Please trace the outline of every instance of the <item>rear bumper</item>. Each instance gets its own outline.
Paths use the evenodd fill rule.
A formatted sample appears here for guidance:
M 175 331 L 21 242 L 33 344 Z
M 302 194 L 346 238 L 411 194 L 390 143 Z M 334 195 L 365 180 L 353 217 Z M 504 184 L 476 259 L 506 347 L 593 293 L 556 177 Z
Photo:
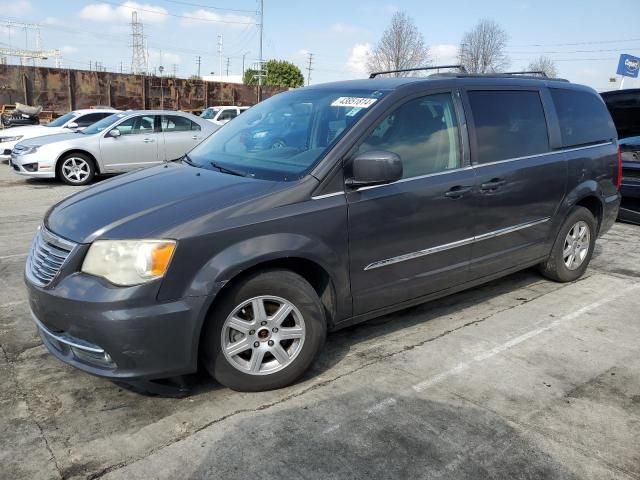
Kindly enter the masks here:
M 127 288 L 116 288 L 99 279 L 77 272 L 63 279 L 53 287 L 41 288 L 26 280 L 31 311 L 43 343 L 52 354 L 62 361 L 88 373 L 116 380 L 137 380 L 166 378 L 194 372 L 197 368 L 197 357 L 199 334 L 209 303 L 209 297 L 187 297 L 176 301 L 161 303 L 156 300 L 158 285 L 150 284 Z

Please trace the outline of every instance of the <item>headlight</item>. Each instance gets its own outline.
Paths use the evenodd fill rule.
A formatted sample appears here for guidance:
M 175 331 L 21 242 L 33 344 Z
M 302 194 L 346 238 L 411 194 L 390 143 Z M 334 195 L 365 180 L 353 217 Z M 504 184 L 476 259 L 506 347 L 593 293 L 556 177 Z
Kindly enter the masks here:
M 4 137 L 0 137 L 0 143 L 7 142 L 11 142 L 20 140 L 20 139 L 24 137 L 20 135 L 21 136 L 14 136 Z
M 19 145 L 15 147 L 12 151 L 12 153 L 14 153 L 18 155 L 25 155 L 35 153 L 40 147 L 40 145 L 27 146 L 23 146 Z
M 102 277 L 114 284 L 124 286 L 136 285 L 163 277 L 168 268 L 176 246 L 176 242 L 171 240 L 143 240 L 139 241 L 127 240 L 118 241 L 98 240 L 92 244 L 84 260 L 82 267 L 83 272 Z

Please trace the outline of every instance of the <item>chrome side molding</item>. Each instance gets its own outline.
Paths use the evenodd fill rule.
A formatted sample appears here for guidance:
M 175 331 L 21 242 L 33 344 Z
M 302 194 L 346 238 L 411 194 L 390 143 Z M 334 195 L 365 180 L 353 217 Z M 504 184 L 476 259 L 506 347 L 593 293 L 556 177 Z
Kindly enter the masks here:
M 535 226 L 549 221 L 550 217 L 545 218 L 501 229 L 449 243 L 393 257 L 368 264 L 364 269 L 366 271 L 398 263 L 463 246 L 504 235 Z

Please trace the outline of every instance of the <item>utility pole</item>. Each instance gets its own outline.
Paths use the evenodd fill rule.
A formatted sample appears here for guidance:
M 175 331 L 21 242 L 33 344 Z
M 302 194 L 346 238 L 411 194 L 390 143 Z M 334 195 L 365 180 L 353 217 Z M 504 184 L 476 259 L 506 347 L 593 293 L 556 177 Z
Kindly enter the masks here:
M 262 87 L 263 63 L 263 39 L 264 7 L 264 0 L 260 0 L 260 12 L 259 35 L 259 54 L 258 89 L 258 101 L 262 100 L 261 99 Z
M 201 66 L 201 56 L 197 56 L 196 58 L 197 70 L 197 77 L 200 78 Z
M 310 84 L 312 67 L 313 55 L 313 53 L 309 52 L 308 54 L 308 58 L 307 73 L 308 71 L 307 80 L 307 86 L 311 85 Z
M 227 57 L 226 66 L 226 74 L 227 78 L 229 76 L 230 64 L 230 57 Z
M 242 56 L 242 77 L 244 80 L 245 68 L 245 58 L 248 52 L 244 52 Z
M 176 78 L 177 78 L 177 72 L 178 68 L 177 64 L 172 64 L 173 77 Z
M 218 36 L 218 44 L 219 64 L 219 74 L 221 78 L 222 76 L 223 69 L 222 65 L 222 61 L 223 43 L 223 35 L 221 34 L 219 35 Z

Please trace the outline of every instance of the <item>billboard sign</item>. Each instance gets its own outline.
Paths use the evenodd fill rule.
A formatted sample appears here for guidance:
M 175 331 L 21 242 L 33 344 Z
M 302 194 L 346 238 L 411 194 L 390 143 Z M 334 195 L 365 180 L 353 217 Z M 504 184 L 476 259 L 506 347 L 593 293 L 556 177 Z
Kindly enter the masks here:
M 627 54 L 621 54 L 620 57 L 618 66 L 616 74 L 620 75 L 635 78 L 637 78 L 640 70 L 640 58 Z

